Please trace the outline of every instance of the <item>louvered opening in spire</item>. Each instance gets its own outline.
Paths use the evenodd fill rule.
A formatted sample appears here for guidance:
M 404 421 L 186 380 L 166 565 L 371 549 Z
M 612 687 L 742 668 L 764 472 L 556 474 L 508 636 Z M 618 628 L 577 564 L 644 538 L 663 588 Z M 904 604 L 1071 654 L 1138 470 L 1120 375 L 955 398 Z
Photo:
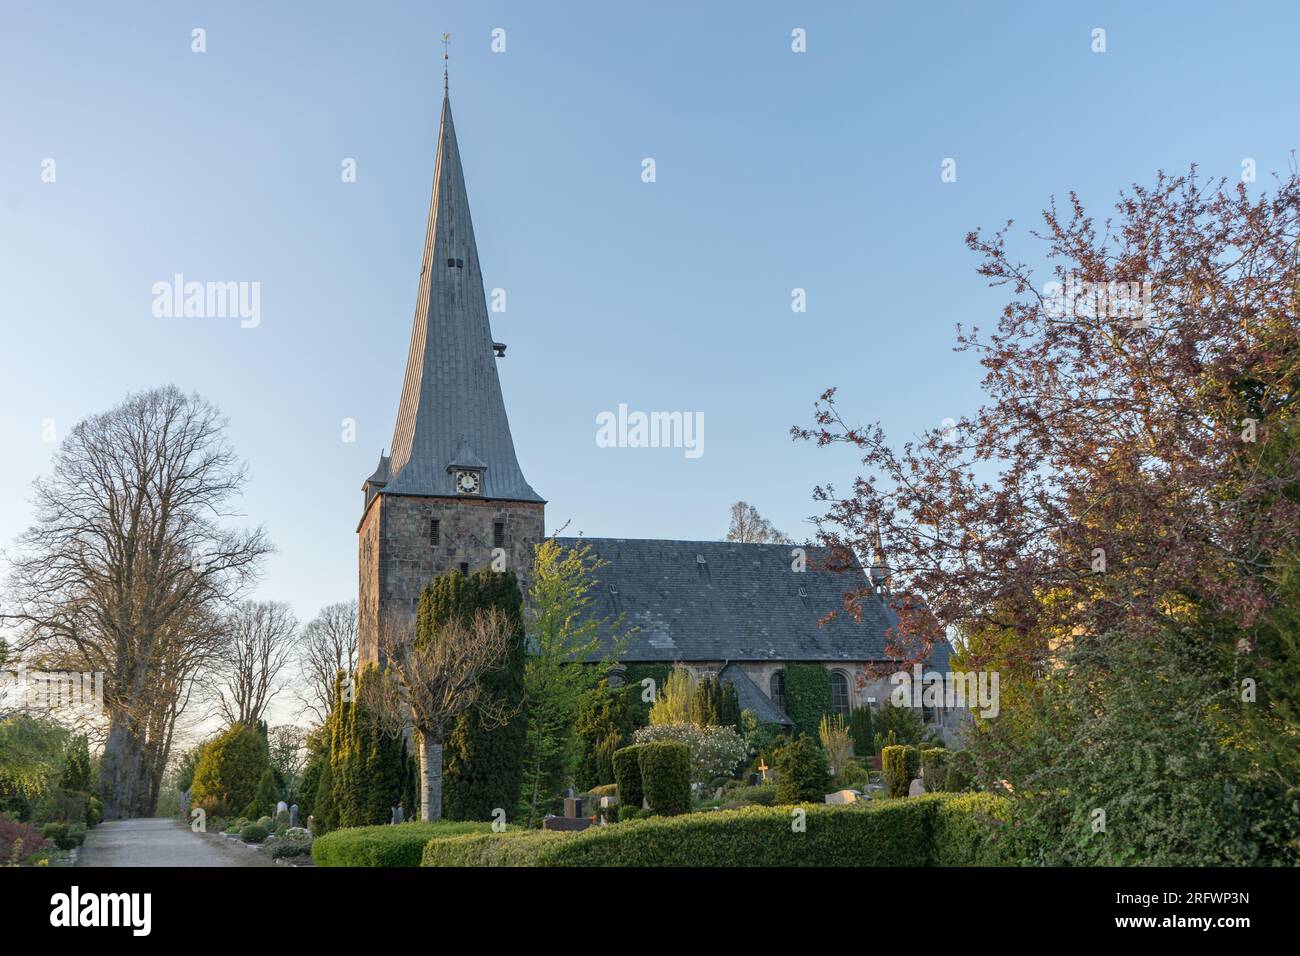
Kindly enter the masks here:
M 471 449 L 481 464 L 481 497 L 530 501 L 542 501 L 525 480 L 517 462 L 501 392 L 480 267 L 449 98 L 444 91 L 425 246 L 404 385 L 392 444 L 391 477 L 383 493 L 456 496 L 452 466 L 463 446 Z

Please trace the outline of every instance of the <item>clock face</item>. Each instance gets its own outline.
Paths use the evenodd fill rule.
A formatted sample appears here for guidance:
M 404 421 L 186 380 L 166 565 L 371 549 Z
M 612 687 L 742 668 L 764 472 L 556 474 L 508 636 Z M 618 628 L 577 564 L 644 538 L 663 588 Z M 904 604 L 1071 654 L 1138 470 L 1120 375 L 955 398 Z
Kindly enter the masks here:
M 456 478 L 456 487 L 459 492 L 463 494 L 478 494 L 480 486 L 480 479 L 478 473 L 467 471 L 462 471 L 457 473 Z

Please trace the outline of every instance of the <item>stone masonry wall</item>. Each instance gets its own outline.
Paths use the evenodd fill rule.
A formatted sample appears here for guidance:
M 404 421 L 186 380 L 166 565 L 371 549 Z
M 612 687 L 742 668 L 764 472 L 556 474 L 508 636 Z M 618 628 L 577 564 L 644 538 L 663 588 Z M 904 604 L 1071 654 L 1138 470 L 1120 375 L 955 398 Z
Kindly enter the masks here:
M 467 566 L 471 572 L 493 563 L 495 523 L 504 523 L 501 569 L 516 571 L 525 595 L 530 584 L 534 549 L 544 538 L 544 507 L 541 503 L 500 501 L 471 498 L 442 498 L 380 494 L 370 504 L 358 530 L 360 584 L 359 591 L 360 663 L 376 661 L 378 624 L 389 612 L 413 616 L 422 589 L 438 575 Z M 439 521 L 437 544 L 431 541 L 431 521 Z

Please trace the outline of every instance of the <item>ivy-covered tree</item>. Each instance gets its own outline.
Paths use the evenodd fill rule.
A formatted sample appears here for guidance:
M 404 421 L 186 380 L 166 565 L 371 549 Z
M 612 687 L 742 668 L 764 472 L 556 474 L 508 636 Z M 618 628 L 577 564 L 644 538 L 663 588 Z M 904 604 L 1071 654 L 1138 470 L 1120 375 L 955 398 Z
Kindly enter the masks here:
M 443 741 L 442 814 L 453 820 L 492 820 L 495 809 L 517 807 L 522 786 L 527 717 L 521 705 L 525 698 L 525 645 L 522 598 L 516 576 L 512 571 L 498 572 L 485 568 L 468 575 L 452 572 L 434 579 L 421 598 L 417 631 L 430 632 L 452 619 L 467 627 L 476 612 L 495 609 L 510 628 L 510 640 L 503 661 L 483 675 L 478 701 L 467 711 L 457 716 Z M 503 724 L 495 718 L 498 713 L 510 714 Z

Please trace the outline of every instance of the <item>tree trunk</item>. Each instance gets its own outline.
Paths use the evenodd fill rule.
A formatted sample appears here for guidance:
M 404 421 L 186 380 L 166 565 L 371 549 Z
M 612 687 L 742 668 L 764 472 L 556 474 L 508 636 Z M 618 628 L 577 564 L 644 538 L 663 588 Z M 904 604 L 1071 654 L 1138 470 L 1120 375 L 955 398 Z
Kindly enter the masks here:
M 103 801 L 103 814 L 105 819 L 122 819 L 149 815 L 153 808 L 148 805 L 150 787 L 149 774 L 142 749 L 142 741 L 131 725 L 129 717 L 117 712 L 111 719 L 109 732 L 101 761 L 98 790 Z
M 443 747 L 440 740 L 435 741 L 432 734 L 420 733 L 421 757 L 421 820 L 428 822 L 441 820 L 442 815 L 442 755 Z

